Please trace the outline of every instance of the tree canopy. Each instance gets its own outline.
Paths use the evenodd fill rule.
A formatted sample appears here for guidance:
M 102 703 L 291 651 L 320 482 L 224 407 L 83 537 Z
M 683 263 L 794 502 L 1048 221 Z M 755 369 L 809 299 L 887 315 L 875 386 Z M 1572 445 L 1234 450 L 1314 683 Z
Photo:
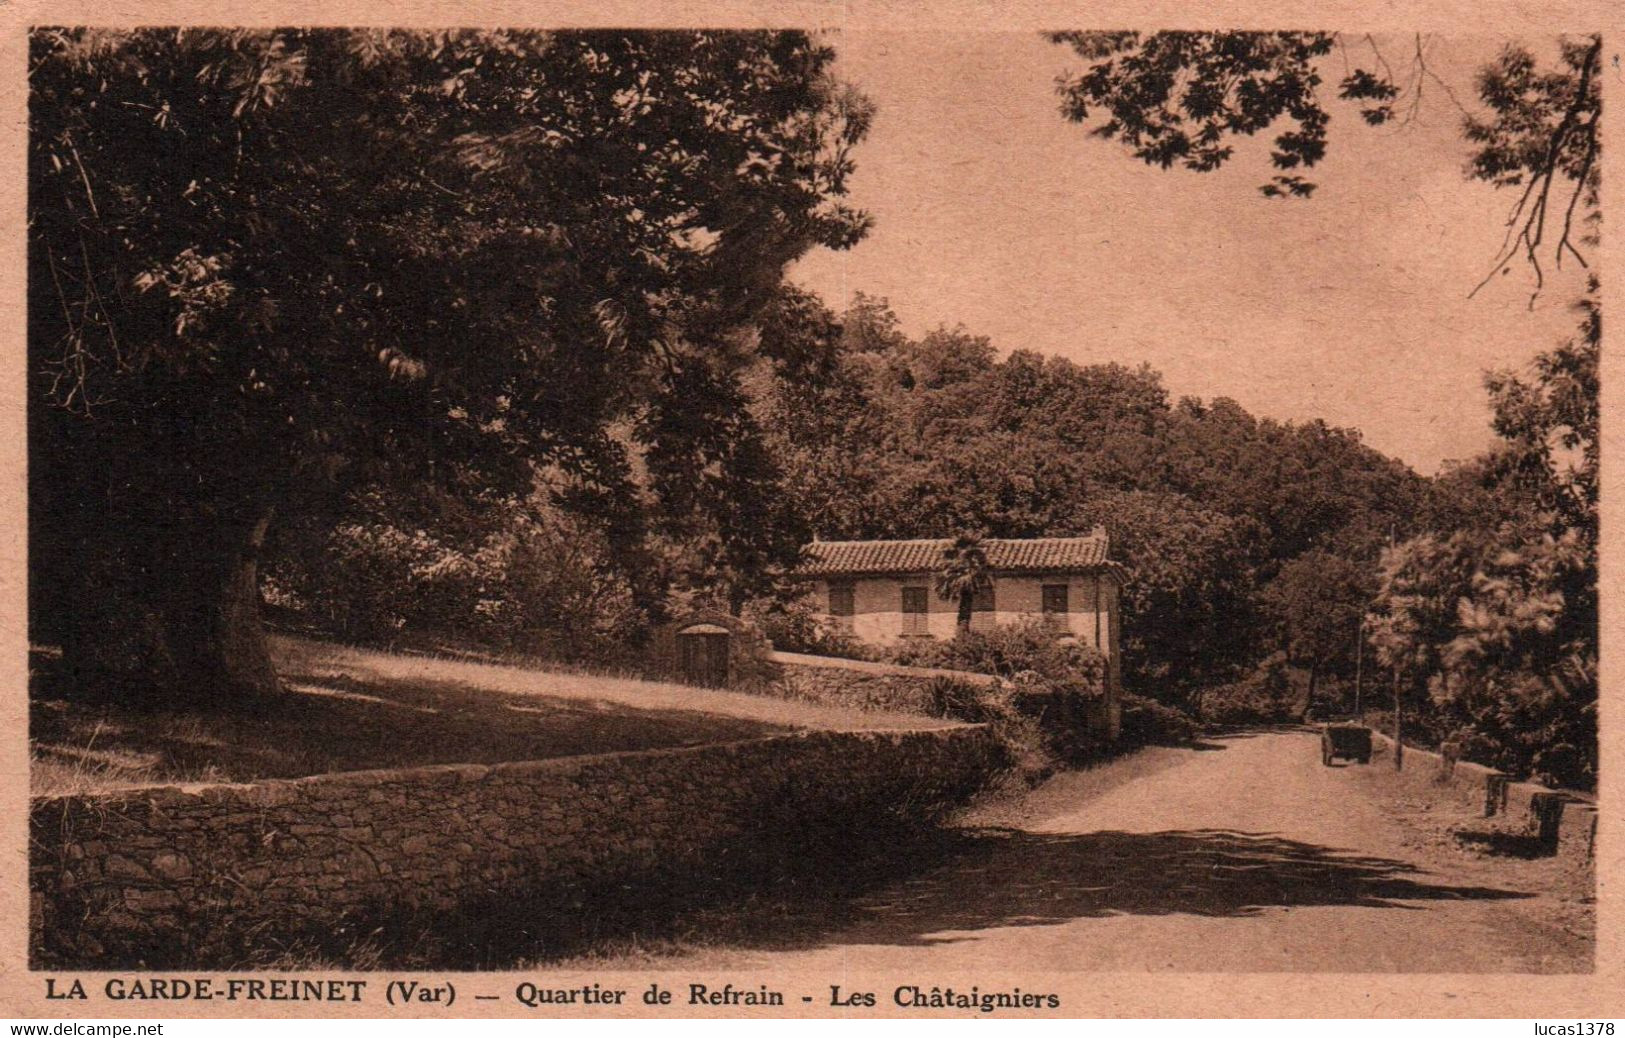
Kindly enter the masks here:
M 275 503 L 287 511 L 340 483 L 434 484 L 468 499 L 528 492 L 537 465 L 556 467 L 593 493 L 627 499 L 634 465 L 648 465 L 656 498 L 676 512 L 719 507 L 716 494 L 673 500 L 707 479 L 760 483 L 763 462 L 733 415 L 733 373 L 753 342 L 748 327 L 776 290 L 785 264 L 813 246 L 846 247 L 863 235 L 868 219 L 842 202 L 853 146 L 868 129 L 869 103 L 829 75 L 833 50 L 803 32 L 405 32 L 366 30 L 39 30 L 33 32 L 30 61 L 30 395 L 36 619 L 71 648 L 105 646 L 111 629 L 127 651 L 84 654 L 156 686 L 266 688 L 270 674 L 226 588 L 241 587 Z M 113 616 L 68 607 L 88 581 Z
M 1146 164 L 1209 172 L 1232 160 L 1238 139 L 1274 131 L 1269 161 L 1277 171 L 1259 190 L 1270 197 L 1308 198 L 1317 188 L 1307 175 L 1327 154 L 1334 101 L 1345 102 L 1369 125 L 1413 118 L 1429 81 L 1454 100 L 1456 92 L 1428 65 L 1429 40 L 1420 35 L 1392 60 L 1372 34 L 1235 31 L 1055 32 L 1045 35 L 1089 62 L 1086 70 L 1057 78 L 1061 115 L 1076 123 L 1091 123 L 1090 134 L 1119 141 Z M 1479 70 L 1474 84 L 1483 113 L 1462 112 L 1462 135 L 1471 147 L 1468 176 L 1517 191 L 1502 250 L 1495 257 L 1486 281 L 1516 259 L 1526 260 L 1541 287 L 1546 263 L 1588 262 L 1579 246 L 1593 241 L 1600 180 L 1601 36 L 1563 36 L 1555 64 L 1545 68 L 1525 44 L 1508 44 L 1497 59 Z M 1335 99 L 1325 81 L 1337 71 Z
M 1018 349 L 1000 357 L 987 340 L 962 329 L 939 329 L 914 339 L 902 334 L 884 302 L 861 296 L 844 315 L 800 307 L 821 338 L 822 380 L 763 370 L 749 381 L 756 411 L 785 473 L 785 491 L 813 528 L 826 538 L 940 537 L 965 529 L 1002 537 L 1082 535 L 1101 524 L 1111 536 L 1113 557 L 1126 564 L 1124 656 L 1128 684 L 1175 701 L 1204 681 L 1227 679 L 1270 650 L 1259 594 L 1287 564 L 1309 552 L 1331 553 L 1371 572 L 1391 528 L 1407 533 L 1427 494 L 1427 481 L 1361 443 L 1357 434 L 1315 422 L 1295 424 L 1257 418 L 1229 399 L 1170 401 L 1155 371 L 1113 364 L 1083 365 Z M 1338 606 L 1359 616 L 1364 599 Z M 1326 666 L 1344 670 L 1345 656 L 1335 655 Z

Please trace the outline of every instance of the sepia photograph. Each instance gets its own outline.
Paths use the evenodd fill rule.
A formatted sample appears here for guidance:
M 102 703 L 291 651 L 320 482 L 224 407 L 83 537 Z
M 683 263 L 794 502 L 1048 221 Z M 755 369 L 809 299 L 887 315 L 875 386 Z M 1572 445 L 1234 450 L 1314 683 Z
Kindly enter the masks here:
M 1342 30 L 1293 17 L 1284 28 L 1086 27 L 1075 10 L 1044 28 L 856 23 L 602 27 L 214 24 L 35 19 L 17 29 L 27 188 L 13 225 L 27 306 L 16 357 L 27 448 L 14 511 L 26 528 L 26 710 L 16 695 L 27 827 L 17 986 L 55 1015 L 408 1013 L 988 1017 L 1158 1015 L 1149 975 L 1200 975 L 1206 1015 L 1250 1015 L 1221 974 L 1502 977 L 1506 989 L 1567 976 L 1594 1002 L 1598 967 L 1600 528 L 1604 84 L 1621 80 L 1601 27 Z M 1109 1002 L 1104 977 L 1147 977 L 1131 1001 Z

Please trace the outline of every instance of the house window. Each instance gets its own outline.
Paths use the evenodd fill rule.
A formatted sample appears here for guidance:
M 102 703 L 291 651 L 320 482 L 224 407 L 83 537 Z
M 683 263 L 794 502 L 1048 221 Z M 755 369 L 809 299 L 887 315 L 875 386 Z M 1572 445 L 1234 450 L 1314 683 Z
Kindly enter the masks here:
M 852 584 L 832 584 L 829 588 L 829 604 L 828 612 L 837 627 L 847 630 L 852 630 L 855 608 L 855 590 Z
M 901 592 L 902 635 L 916 637 L 929 635 L 928 616 L 928 600 L 927 589 L 923 587 L 902 587 Z
M 1045 623 L 1053 629 L 1064 630 L 1068 628 L 1067 617 L 1069 610 L 1068 586 L 1064 584 L 1054 584 L 1041 586 L 1041 610 Z
M 987 630 L 996 625 L 996 597 L 993 587 L 989 586 L 985 589 L 977 592 L 972 597 L 972 613 L 971 626 L 973 630 Z

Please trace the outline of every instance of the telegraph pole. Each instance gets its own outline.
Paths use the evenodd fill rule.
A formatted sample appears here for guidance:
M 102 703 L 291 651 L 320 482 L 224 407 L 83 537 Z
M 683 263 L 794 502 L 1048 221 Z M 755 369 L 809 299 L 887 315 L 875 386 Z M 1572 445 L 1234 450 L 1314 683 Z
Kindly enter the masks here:
M 1401 670 L 1396 660 L 1394 671 L 1393 735 L 1394 747 L 1394 764 L 1396 771 L 1402 769 L 1403 761 L 1402 727 L 1401 716 Z
M 1401 665 L 1397 646 L 1395 646 L 1394 678 L 1393 729 L 1394 753 L 1394 766 L 1396 771 L 1401 770 L 1403 765 L 1402 720 L 1401 685 Z M 1391 522 L 1389 542 L 1390 550 L 1397 546 L 1397 525 Z
M 1363 722 L 1362 694 L 1364 633 L 1366 622 L 1366 618 L 1363 614 L 1359 622 L 1357 634 L 1356 679 L 1356 684 L 1354 700 L 1354 711 L 1357 718 Z

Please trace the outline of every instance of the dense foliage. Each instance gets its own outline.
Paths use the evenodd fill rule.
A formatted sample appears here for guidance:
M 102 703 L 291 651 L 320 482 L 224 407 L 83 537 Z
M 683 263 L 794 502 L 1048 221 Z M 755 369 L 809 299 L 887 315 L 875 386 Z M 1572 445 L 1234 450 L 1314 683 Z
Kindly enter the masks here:
M 1600 317 L 1597 280 L 1589 279 L 1578 336 L 1538 355 L 1525 373 L 1492 372 L 1486 378 L 1499 446 L 1432 481 L 1412 528 L 1395 523 L 1378 572 L 1357 557 L 1314 549 L 1283 566 L 1262 598 L 1292 656 L 1310 666 L 1311 683 L 1373 591 L 1370 636 L 1385 678 L 1392 674 L 1401 721 L 1432 740 L 1450 740 L 1473 759 L 1563 783 L 1591 785 L 1596 779 L 1598 473 Z M 1231 160 L 1238 138 L 1278 130 L 1270 157 L 1279 173 L 1260 189 L 1267 195 L 1309 197 L 1315 186 L 1300 174 L 1326 154 L 1330 113 L 1323 86 L 1334 47 L 1343 59 L 1337 94 L 1371 124 L 1415 116 L 1426 82 L 1443 83 L 1427 61 L 1428 42 L 1418 34 L 1398 76 L 1376 38 L 1314 32 L 1201 31 L 1152 33 L 1062 32 L 1048 36 L 1090 62 L 1086 70 L 1059 80 L 1062 115 L 1075 122 L 1093 122 L 1092 134 L 1122 140 L 1142 162 L 1206 173 Z M 1525 43 L 1510 44 L 1475 76 L 1478 112 L 1462 112 L 1468 177 L 1507 189 L 1514 199 L 1487 281 L 1523 261 L 1540 292 L 1548 265 L 1588 264 L 1600 220 L 1601 35 L 1559 36 L 1553 60 L 1543 62 Z M 1252 703 L 1264 688 L 1252 680 L 1209 693 L 1203 701 Z
M 739 521 L 774 509 L 775 474 L 739 394 L 736 371 L 756 346 L 751 323 L 776 290 L 784 265 L 812 246 L 847 247 L 864 232 L 867 218 L 841 203 L 853 145 L 867 131 L 869 105 L 828 74 L 834 51 L 801 32 L 403 32 L 368 30 L 39 30 L 31 35 L 29 258 L 32 616 L 36 637 L 60 643 L 83 679 L 162 694 L 268 691 L 275 683 L 255 625 L 254 564 L 273 524 L 324 509 L 340 523 L 384 494 L 388 514 L 422 509 L 424 491 L 502 508 L 529 498 L 540 467 L 564 474 L 568 500 L 591 504 L 624 549 L 662 528 L 684 535 L 692 566 L 747 580 L 796 550 L 793 525 Z M 351 537 L 353 551 L 378 552 L 393 535 L 380 528 Z M 435 550 L 402 543 L 402 557 Z
M 889 659 L 900 664 L 975 672 L 999 676 L 1019 689 L 1094 699 L 1104 693 L 1107 663 L 1103 655 L 1092 647 L 1069 640 L 1057 640 L 1053 630 L 1038 619 L 1023 622 L 1002 624 L 985 630 L 961 629 L 952 640 L 921 640 L 905 644 L 889 653 Z
M 617 556 L 598 524 L 553 504 L 544 494 L 478 509 L 441 496 L 439 521 L 418 523 L 426 517 L 392 512 L 381 494 L 357 496 L 366 516 L 311 516 L 283 527 L 264 586 L 273 619 L 359 642 L 434 647 L 476 646 L 597 665 L 630 664 L 639 648 L 637 634 L 647 622 L 629 578 L 613 561 Z
M 1202 685 L 1233 679 L 1279 647 L 1326 673 L 1352 672 L 1359 615 L 1375 581 L 1349 578 L 1350 571 L 1371 575 L 1390 530 L 1409 532 L 1427 494 L 1426 480 L 1360 443 L 1357 434 L 1315 422 L 1298 425 L 1253 417 L 1231 400 L 1170 402 L 1155 371 L 1112 364 L 1084 366 L 1020 349 L 999 358 L 990 342 L 962 330 L 940 329 L 915 340 L 901 334 L 884 302 L 860 297 L 844 315 L 821 313 L 809 324 L 821 330 L 821 379 L 762 369 L 749 381 L 772 450 L 784 468 L 787 495 L 825 539 L 941 536 L 968 529 L 999 537 L 1085 534 L 1102 524 L 1111 536 L 1113 557 L 1129 568 L 1123 599 L 1125 679 L 1130 687 L 1178 704 Z M 1326 625 L 1347 621 L 1344 633 L 1303 631 L 1295 600 L 1311 594 L 1331 606 Z
M 1277 724 L 1303 720 L 1307 707 L 1307 690 L 1299 688 L 1283 651 L 1268 657 L 1242 679 L 1203 690 L 1196 703 L 1196 713 L 1205 722 L 1224 725 Z
M 1598 466 L 1600 317 L 1588 300 L 1577 337 L 1538 357 L 1527 380 L 1502 371 L 1487 378 L 1502 444 L 1471 471 L 1489 505 L 1462 516 L 1454 526 L 1402 542 L 1383 556 L 1373 640 L 1381 661 L 1401 674 L 1401 695 L 1413 726 L 1440 740 L 1454 740 L 1472 757 L 1510 770 L 1586 787 L 1596 782 L 1598 669 Z

